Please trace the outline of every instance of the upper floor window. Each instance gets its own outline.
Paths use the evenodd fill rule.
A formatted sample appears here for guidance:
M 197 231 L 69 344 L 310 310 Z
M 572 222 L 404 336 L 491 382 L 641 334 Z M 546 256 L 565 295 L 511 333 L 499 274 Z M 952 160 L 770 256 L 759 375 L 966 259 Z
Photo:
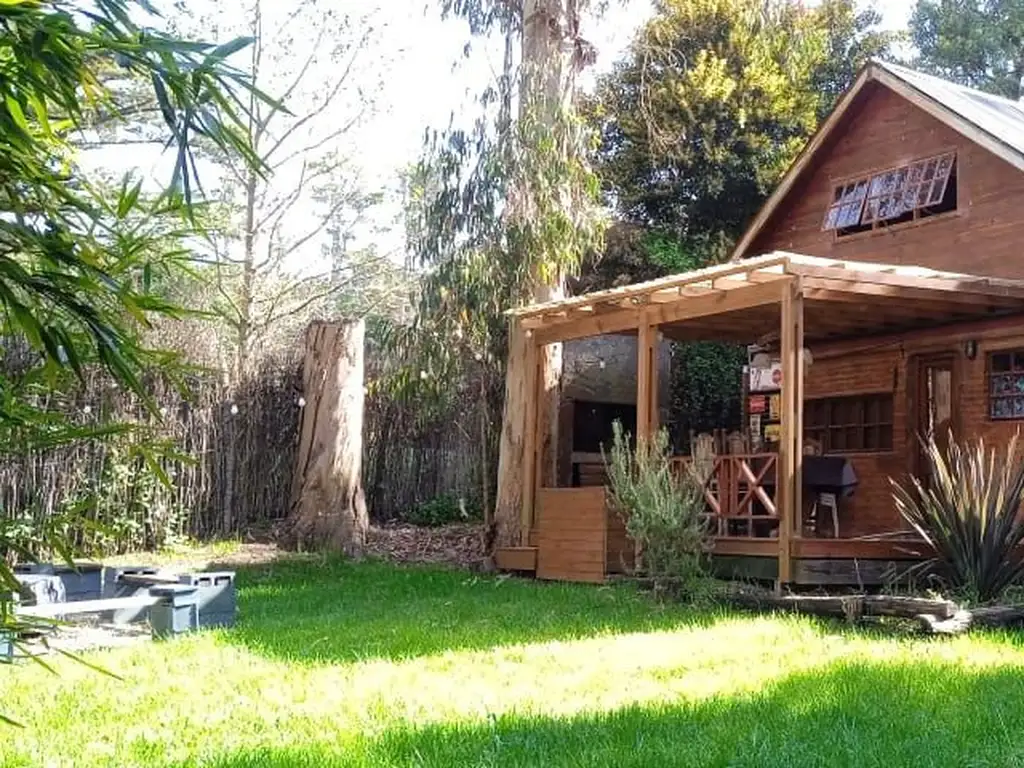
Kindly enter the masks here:
M 834 230 L 840 236 L 927 217 L 954 210 L 957 206 L 957 158 L 955 153 L 947 153 L 883 171 L 872 176 L 846 182 L 836 187 L 823 224 L 824 231 Z

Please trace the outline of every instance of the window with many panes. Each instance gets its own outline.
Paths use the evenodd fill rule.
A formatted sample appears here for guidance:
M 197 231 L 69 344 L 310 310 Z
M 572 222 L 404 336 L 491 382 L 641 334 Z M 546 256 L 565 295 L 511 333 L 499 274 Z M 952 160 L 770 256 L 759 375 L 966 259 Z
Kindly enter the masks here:
M 988 357 L 989 369 L 989 413 L 991 418 L 997 420 L 1024 419 L 1024 349 L 990 353 Z
M 872 176 L 845 182 L 835 188 L 832 201 L 825 215 L 822 229 L 835 232 L 840 236 L 873 229 L 878 227 L 927 217 L 954 210 L 957 206 L 957 166 L 955 153 L 947 153 L 886 170 Z
M 816 399 L 805 401 L 804 420 L 805 439 L 816 440 L 821 446 L 823 453 L 891 451 L 893 438 L 893 398 L 891 393 L 871 394 Z

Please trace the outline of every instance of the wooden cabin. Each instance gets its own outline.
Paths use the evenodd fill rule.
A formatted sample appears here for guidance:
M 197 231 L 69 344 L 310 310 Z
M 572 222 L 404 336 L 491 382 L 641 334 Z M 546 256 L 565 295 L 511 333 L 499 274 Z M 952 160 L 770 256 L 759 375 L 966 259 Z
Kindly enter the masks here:
M 512 322 L 527 348 L 612 333 L 637 336 L 636 434 L 645 438 L 659 427 L 658 354 L 664 340 L 710 340 L 762 345 L 777 363 L 779 423 L 771 441 L 715 446 L 704 491 L 716 536 L 713 557 L 720 572 L 800 584 L 877 583 L 930 554 L 894 510 L 889 480 L 922 472 L 918 435 L 930 432 L 1004 443 L 1024 423 L 1024 109 L 1020 104 L 886 63 L 872 62 L 862 71 L 742 236 L 729 264 L 515 311 Z M 546 471 L 545 420 L 533 406 L 521 417 L 525 464 L 522 517 L 517 544 L 497 551 L 498 567 L 531 571 L 541 578 L 602 582 L 609 573 L 630 568 L 632 548 L 618 514 L 609 510 L 599 476 L 590 487 L 564 482 L 565 472 Z M 759 425 L 763 401 L 752 401 L 751 423 Z M 829 476 L 855 478 L 855 485 L 821 479 Z

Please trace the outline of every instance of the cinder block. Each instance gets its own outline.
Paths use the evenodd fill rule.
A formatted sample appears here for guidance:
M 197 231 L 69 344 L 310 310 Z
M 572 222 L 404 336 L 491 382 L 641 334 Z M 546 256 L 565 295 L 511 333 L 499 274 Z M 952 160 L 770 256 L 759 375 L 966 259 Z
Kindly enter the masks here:
M 89 600 L 99 599 L 103 596 L 104 568 L 100 563 L 75 563 L 74 567 L 65 564 L 54 566 L 54 571 L 61 579 L 64 585 L 68 601 Z
M 235 572 L 200 572 L 202 573 L 181 574 L 179 582 L 197 587 L 199 618 L 199 627 L 234 626 L 237 607 L 235 587 Z
M 149 587 L 144 585 L 126 584 L 120 578 L 125 575 L 155 575 L 159 572 L 157 568 L 142 566 L 119 566 L 104 568 L 103 596 L 109 598 L 116 598 L 150 594 Z M 145 620 L 150 614 L 150 608 L 130 608 L 114 611 L 112 617 L 112 622 L 116 624 L 124 624 L 133 623 Z
M 165 584 L 149 588 L 149 594 L 162 599 L 150 608 L 150 623 L 154 639 L 164 639 L 195 630 L 199 627 L 199 612 L 197 588 L 187 584 Z

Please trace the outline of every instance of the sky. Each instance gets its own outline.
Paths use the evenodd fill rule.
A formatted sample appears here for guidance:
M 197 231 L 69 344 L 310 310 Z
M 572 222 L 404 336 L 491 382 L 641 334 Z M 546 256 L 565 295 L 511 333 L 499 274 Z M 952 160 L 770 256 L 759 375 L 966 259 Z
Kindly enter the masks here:
M 440 19 L 436 0 L 319 0 L 320 7 L 343 14 L 367 14 L 373 21 L 373 45 L 363 54 L 360 82 L 373 91 L 374 109 L 364 117 L 347 141 L 347 149 L 367 188 L 387 191 L 386 202 L 375 210 L 371 220 L 357 229 L 352 248 L 374 245 L 382 252 L 395 254 L 399 259 L 404 246 L 398 178 L 400 172 L 416 161 L 422 152 L 426 129 L 443 129 L 453 117 L 464 122 L 477 114 L 475 99 L 501 68 L 500 51 L 476 45 L 468 58 L 462 53 L 470 37 L 463 21 Z M 598 60 L 582 80 L 585 88 L 622 56 L 638 28 L 649 18 L 652 8 L 651 0 L 613 0 L 601 18 L 584 20 L 583 36 L 597 47 Z M 151 175 L 167 179 L 170 159 L 151 152 L 136 152 L 127 157 L 117 148 L 94 154 L 91 162 L 114 170 L 135 165 Z M 200 19 L 205 13 L 224 22 L 199 27 L 217 38 L 229 38 L 245 30 L 232 28 L 232 20 L 244 16 L 230 12 L 228 6 L 245 0 L 190 0 L 187 8 Z M 875 6 L 883 13 L 883 27 L 893 30 L 906 29 L 913 0 L 875 0 Z M 283 11 L 291 6 L 266 3 L 269 12 Z M 313 258 L 319 258 L 319 245 L 309 250 Z M 302 104 L 294 104 L 292 111 L 302 114 Z M 821 0 L 806 0 L 811 6 Z

